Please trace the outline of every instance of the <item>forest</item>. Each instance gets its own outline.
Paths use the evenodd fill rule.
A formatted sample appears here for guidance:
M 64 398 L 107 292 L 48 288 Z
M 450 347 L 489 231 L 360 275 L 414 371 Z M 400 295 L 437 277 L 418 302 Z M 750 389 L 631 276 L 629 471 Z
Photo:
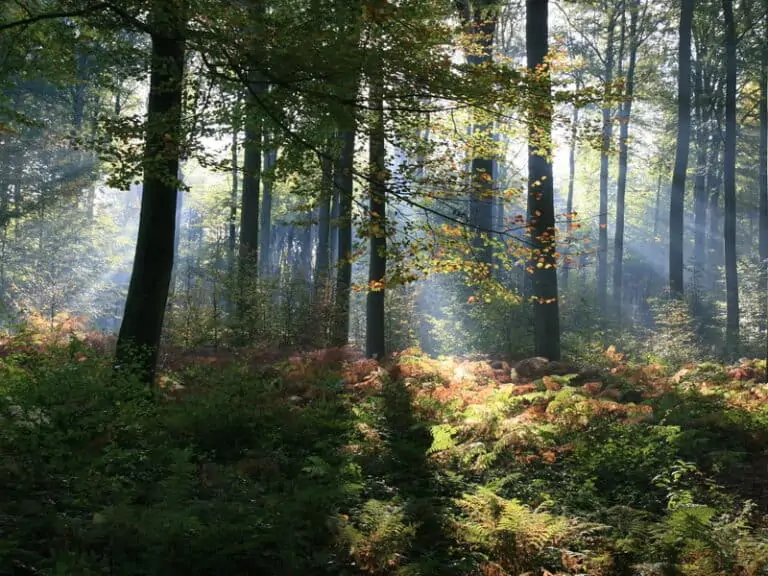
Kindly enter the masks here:
M 768 0 L 1 0 L 0 5 L 0 576 L 332 575 L 345 576 L 768 576 Z

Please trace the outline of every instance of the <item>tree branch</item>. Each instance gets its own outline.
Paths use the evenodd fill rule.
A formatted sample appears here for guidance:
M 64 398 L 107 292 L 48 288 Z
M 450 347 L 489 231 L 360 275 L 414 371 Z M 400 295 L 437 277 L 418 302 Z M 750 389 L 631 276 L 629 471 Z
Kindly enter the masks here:
M 0 24 L 0 32 L 19 27 L 27 26 L 38 22 L 62 18 L 68 18 L 88 15 L 100 11 L 110 8 L 109 2 L 101 2 L 90 6 L 76 10 L 53 12 L 39 14 L 23 19 L 11 22 Z

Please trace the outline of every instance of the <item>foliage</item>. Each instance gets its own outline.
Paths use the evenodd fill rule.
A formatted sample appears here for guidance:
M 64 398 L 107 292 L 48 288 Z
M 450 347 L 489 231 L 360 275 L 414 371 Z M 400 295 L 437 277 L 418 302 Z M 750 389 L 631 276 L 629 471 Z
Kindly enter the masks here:
M 0 469 L 4 491 L 0 511 L 5 537 L 0 559 L 14 573 L 208 574 L 212 572 L 282 574 L 519 574 L 546 571 L 555 574 L 686 574 L 704 576 L 762 574 L 768 567 L 768 537 L 764 533 L 767 496 L 761 470 L 763 438 L 768 437 L 763 385 L 747 378 L 764 378 L 764 366 L 756 363 L 729 368 L 712 364 L 690 367 L 672 374 L 651 366 L 626 364 L 619 354 L 608 352 L 614 367 L 608 383 L 575 384 L 569 377 L 546 377 L 538 383 L 506 384 L 486 360 L 430 359 L 413 349 L 383 366 L 344 348 L 297 354 L 278 362 L 258 351 L 180 357 L 153 392 L 121 372 L 115 372 L 92 338 L 46 343 L 24 337 L 3 344 L 0 447 L 7 456 Z

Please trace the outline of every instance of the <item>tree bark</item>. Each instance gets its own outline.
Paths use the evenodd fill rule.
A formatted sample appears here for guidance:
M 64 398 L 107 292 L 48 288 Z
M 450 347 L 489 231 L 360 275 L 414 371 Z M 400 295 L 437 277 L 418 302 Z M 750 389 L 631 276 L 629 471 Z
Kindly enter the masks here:
M 341 133 L 343 143 L 335 178 L 339 195 L 338 244 L 335 313 L 331 336 L 333 346 L 343 346 L 348 343 L 350 320 L 350 307 L 352 264 L 352 247 L 353 167 L 355 144 L 355 123 L 352 117 L 350 126 L 346 127 Z
M 684 294 L 684 205 L 686 178 L 690 146 L 691 102 L 691 43 L 694 0 L 682 0 L 679 34 L 678 106 L 678 129 L 676 153 L 670 196 L 669 234 L 670 238 L 669 255 L 669 288 L 672 296 L 679 297 Z
M 369 177 L 370 190 L 369 195 L 369 262 L 368 289 L 366 305 L 366 357 L 381 359 L 386 356 L 385 328 L 385 289 L 387 260 L 386 183 L 387 176 L 383 92 L 380 78 L 375 78 L 370 88 L 373 116 L 369 137 L 370 142 L 369 159 L 370 172 Z
M 486 151 L 478 156 L 476 151 L 472 158 L 470 171 L 472 176 L 469 203 L 469 218 L 470 226 L 474 231 L 473 245 L 476 261 L 487 266 L 489 273 L 493 258 L 492 246 L 485 238 L 493 227 L 494 182 L 492 177 L 495 162 L 492 155 Z M 468 63 L 479 67 L 492 61 L 494 35 L 498 16 L 495 0 L 476 0 L 472 16 L 472 32 L 480 36 L 479 42 L 481 54 L 467 56 Z M 479 133 L 481 140 L 492 140 L 492 126 L 488 123 L 473 125 L 473 134 L 476 138 Z
M 228 244 L 228 266 L 230 275 L 234 277 L 236 266 L 235 258 L 236 248 L 237 209 L 239 192 L 238 186 L 239 184 L 239 159 L 238 155 L 239 137 L 239 127 L 234 125 L 232 136 L 232 149 L 231 153 L 232 167 L 232 185 L 230 195 L 230 210 L 229 221 Z
M 602 134 L 599 183 L 600 194 L 597 273 L 597 280 L 598 304 L 604 316 L 607 308 L 608 260 L 608 193 L 609 171 L 609 155 L 612 138 L 612 130 L 611 105 L 607 101 L 603 104 L 602 113 Z M 615 14 L 609 14 L 609 33 L 606 51 L 605 80 L 605 95 L 606 101 L 611 94 L 611 84 L 613 80 L 615 29 Z
M 262 189 L 262 203 L 260 217 L 260 257 L 259 264 L 260 272 L 267 275 L 271 273 L 270 259 L 272 231 L 271 230 L 272 225 L 273 185 L 273 176 L 264 174 L 262 178 L 263 182 Z M 265 172 L 271 169 L 275 164 L 277 157 L 277 150 L 267 142 L 263 160 L 264 164 L 263 168 Z
M 759 160 L 759 245 L 758 249 L 760 262 L 761 310 L 761 323 L 764 331 L 768 325 L 768 20 L 764 25 L 761 53 L 760 74 L 760 90 L 759 111 L 760 133 Z M 763 5 L 764 9 L 768 8 L 768 1 L 764 0 Z
M 572 243 L 573 224 L 574 194 L 576 162 L 577 142 L 580 110 L 578 106 L 574 105 L 572 118 L 571 131 L 571 138 L 569 148 L 569 170 L 566 214 L 567 222 L 566 231 L 566 243 Z M 572 258 L 563 265 L 562 278 L 564 291 L 568 289 L 570 268 L 573 260 Z M 567 251 L 570 253 L 570 245 Z M 577 83 L 577 89 L 579 88 Z
M 132 274 L 116 350 L 116 367 L 136 368 L 140 378 L 149 385 L 153 383 L 174 257 L 175 214 L 181 139 L 181 123 L 185 44 L 185 25 L 184 4 L 168 0 L 154 0 L 151 16 L 153 25 L 150 84 L 145 138 L 144 177 L 139 228 Z
M 637 22 L 639 6 L 639 0 L 634 0 L 631 4 L 630 10 L 629 51 L 629 62 L 627 71 L 625 101 L 620 107 L 619 164 L 619 169 L 617 185 L 616 224 L 614 243 L 613 294 L 615 318 L 620 319 L 622 311 L 623 265 L 625 217 L 625 206 L 629 149 L 629 129 L 634 93 L 634 82 L 638 45 L 638 29 Z
M 732 0 L 723 0 L 723 7 L 725 23 L 726 69 L 725 130 L 724 169 L 724 199 L 725 203 L 724 224 L 724 241 L 726 276 L 726 306 L 727 310 L 726 331 L 726 345 L 729 356 L 734 357 L 738 354 L 739 344 L 739 305 L 736 238 L 736 122 L 737 42 Z
M 318 222 L 318 238 L 315 280 L 315 290 L 324 289 L 327 285 L 329 265 L 330 261 L 331 201 L 334 189 L 333 170 L 333 163 L 330 157 L 330 146 L 319 159 L 321 167 L 322 179 L 322 188 L 320 196 Z
M 551 136 L 553 109 L 551 90 L 550 72 L 546 60 L 548 53 L 548 0 L 526 0 L 526 48 L 529 73 L 534 79 L 534 88 L 537 98 L 534 104 L 535 110 L 529 110 L 528 161 L 529 179 L 528 210 L 528 221 L 533 247 L 533 256 L 530 263 L 533 273 L 534 313 L 535 317 L 535 353 L 551 360 L 560 360 L 560 336 L 556 260 L 556 234 L 551 156 Z
M 709 103 L 703 80 L 704 69 L 705 48 L 697 45 L 697 69 L 695 73 L 695 90 L 694 99 L 697 137 L 696 144 L 696 174 L 694 184 L 694 281 L 697 287 L 701 285 L 706 271 L 706 224 L 708 199 L 706 185 L 709 132 Z

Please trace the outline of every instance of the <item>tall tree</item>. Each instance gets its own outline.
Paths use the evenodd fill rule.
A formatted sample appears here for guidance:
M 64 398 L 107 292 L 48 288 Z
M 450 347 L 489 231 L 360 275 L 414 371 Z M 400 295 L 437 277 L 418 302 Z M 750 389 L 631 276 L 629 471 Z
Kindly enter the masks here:
M 670 198 L 669 235 L 669 288 L 672 296 L 681 296 L 684 292 L 684 204 L 686 177 L 690 147 L 691 125 L 691 46 L 694 0 L 682 0 L 679 26 L 678 69 L 678 108 L 677 112 L 678 126 L 677 143 Z
M 369 135 L 369 191 L 369 270 L 366 315 L 366 356 L 373 358 L 383 358 L 386 354 L 385 329 L 385 288 L 387 259 L 386 186 L 386 161 L 383 87 L 380 73 L 375 75 L 370 84 L 372 117 Z
M 726 306 L 727 310 L 726 331 L 726 344 L 730 355 L 737 355 L 739 346 L 739 303 L 736 242 L 736 127 L 737 40 L 732 0 L 723 0 L 723 8 L 725 24 L 726 80 L 725 119 L 725 142 L 723 162 L 724 198 L 724 241 L 726 276 Z
M 550 73 L 547 58 L 549 49 L 548 30 L 548 0 L 526 0 L 526 47 L 528 71 L 532 97 L 530 105 L 528 124 L 528 225 L 533 245 L 531 263 L 533 282 L 535 325 L 535 350 L 537 355 L 553 360 L 560 360 L 560 336 L 556 262 L 556 237 L 551 137 L 553 110 Z
M 629 59 L 626 78 L 625 100 L 619 107 L 620 130 L 619 137 L 619 169 L 617 183 L 616 223 L 614 246 L 613 288 L 614 310 L 616 318 L 621 318 L 622 304 L 625 210 L 629 149 L 629 128 L 634 94 L 637 54 L 640 43 L 638 24 L 640 5 L 639 0 L 631 0 L 629 10 L 630 14 L 629 35 Z M 622 6 L 622 30 L 625 26 L 624 21 L 626 17 L 626 6 Z
M 277 151 L 274 146 L 274 139 L 265 138 L 265 149 L 263 158 L 262 189 L 262 204 L 260 214 L 260 255 L 259 266 L 262 274 L 270 274 L 272 227 L 273 197 L 273 187 L 274 177 L 270 171 L 273 168 L 277 158 Z
M 350 116 L 347 124 L 341 132 L 342 148 L 338 160 L 334 176 L 335 186 L 338 190 L 339 202 L 337 253 L 337 266 L 335 312 L 331 335 L 332 344 L 336 346 L 343 346 L 347 344 L 349 335 L 351 283 L 352 277 L 352 254 L 353 228 L 352 215 L 354 184 L 353 167 L 356 137 L 354 116 Z
M 604 62 L 605 99 L 602 108 L 602 132 L 599 183 L 599 221 L 598 244 L 597 278 L 598 304 L 605 313 L 607 304 L 608 268 L 608 207 L 609 155 L 611 146 L 613 127 L 611 102 L 615 55 L 615 30 L 618 11 L 612 5 L 608 10 L 608 39 Z
M 694 104 L 696 124 L 696 173 L 694 183 L 694 279 L 698 285 L 703 279 L 706 268 L 706 224 L 708 201 L 706 182 L 710 125 L 709 120 L 711 106 L 708 95 L 708 83 L 704 79 L 707 54 L 706 49 L 706 40 L 696 38 L 696 60 L 694 74 Z
M 473 153 L 470 170 L 472 175 L 469 205 L 469 222 L 475 233 L 473 244 L 478 262 L 491 266 L 492 259 L 492 245 L 484 240 L 483 235 L 493 228 L 494 185 L 493 178 L 495 160 L 490 145 L 493 140 L 491 123 L 486 121 L 475 124 L 472 128 L 473 140 L 479 146 Z M 467 59 L 470 64 L 480 67 L 492 60 L 494 36 L 498 17 L 498 0 L 475 0 L 468 3 L 467 7 L 471 12 L 472 31 L 477 37 L 479 53 L 471 53 Z
M 139 228 L 133 269 L 117 344 L 116 366 L 128 366 L 135 362 L 141 378 L 149 384 L 153 382 L 174 259 L 175 220 L 179 164 L 182 142 L 181 120 L 184 66 L 185 62 L 185 3 L 172 0 L 154 0 L 151 12 L 152 36 L 150 86 L 147 111 L 144 158 L 144 177 Z
M 767 288 L 762 298 L 768 299 L 768 242 L 768 16 L 766 16 L 763 23 L 761 43 L 759 117 L 760 129 L 759 170 L 759 253 L 763 274 L 761 285 Z M 762 4 L 765 13 L 768 14 L 768 0 L 763 0 Z M 768 303 L 763 302 L 764 314 L 768 314 Z M 764 325 L 768 325 L 768 318 L 764 318 Z

